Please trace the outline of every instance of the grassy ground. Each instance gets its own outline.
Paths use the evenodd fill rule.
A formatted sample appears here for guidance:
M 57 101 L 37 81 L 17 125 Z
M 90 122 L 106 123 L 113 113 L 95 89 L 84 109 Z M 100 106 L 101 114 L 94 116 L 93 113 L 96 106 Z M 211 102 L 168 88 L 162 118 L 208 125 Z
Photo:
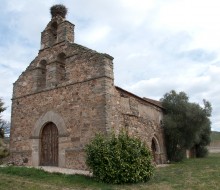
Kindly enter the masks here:
M 216 154 L 211 154 L 208 158 L 200 159 L 195 159 L 185 160 L 184 162 L 170 165 L 170 166 L 161 168 L 157 168 L 154 178 L 147 183 L 138 184 L 132 185 L 112 185 L 99 183 L 88 177 L 76 175 L 50 174 L 45 172 L 41 170 L 26 168 L 10 167 L 0 168 L 0 190 L 47 190 L 51 189 L 55 190 L 84 189 L 91 190 L 89 189 L 112 190 L 112 189 L 119 190 L 139 190 L 143 190 L 148 189 L 155 190 L 159 189 L 168 190 L 174 189 L 195 190 L 220 189 L 220 174 L 219 170 L 220 166 L 220 153 Z

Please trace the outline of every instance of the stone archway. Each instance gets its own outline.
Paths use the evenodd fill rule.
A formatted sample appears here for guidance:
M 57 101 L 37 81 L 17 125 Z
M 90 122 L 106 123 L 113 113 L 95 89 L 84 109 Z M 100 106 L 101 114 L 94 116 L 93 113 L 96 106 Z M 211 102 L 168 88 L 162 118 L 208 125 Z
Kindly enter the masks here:
M 58 114 L 52 111 L 49 111 L 40 117 L 35 124 L 32 134 L 33 135 L 29 138 L 32 139 L 32 165 L 35 166 L 39 166 L 41 163 L 41 139 L 41 135 L 43 131 L 45 126 L 49 123 L 52 123 L 56 126 L 58 135 L 57 134 L 58 138 L 57 140 L 58 142 L 58 159 L 57 166 L 61 167 L 65 167 L 65 146 L 63 146 L 63 143 L 65 143 L 66 139 L 69 135 L 66 126 L 62 117 Z
M 153 137 L 151 143 L 151 149 L 153 157 L 154 162 L 157 164 L 161 164 L 160 153 L 160 148 L 159 143 L 156 137 Z

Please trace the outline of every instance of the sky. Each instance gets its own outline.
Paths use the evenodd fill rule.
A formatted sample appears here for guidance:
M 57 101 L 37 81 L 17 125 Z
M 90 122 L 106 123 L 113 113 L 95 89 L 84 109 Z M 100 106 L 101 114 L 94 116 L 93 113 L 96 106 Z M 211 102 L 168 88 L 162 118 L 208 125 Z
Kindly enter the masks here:
M 115 85 L 116 85 L 141 97 L 146 97 L 158 100 L 166 93 L 174 90 L 178 92 L 183 91 L 189 96 L 191 102 L 199 103 L 202 106 L 203 99 L 208 100 L 212 105 L 213 110 L 211 119 L 212 123 L 212 130 L 220 131 L 220 89 L 219 85 L 220 77 L 220 5 L 219 0 L 100 0 L 7 0 L 0 0 L 1 4 L 0 23 L 0 96 L 3 100 L 7 109 L 2 115 L 3 119 L 10 121 L 11 101 L 13 84 L 19 76 L 37 55 L 40 48 L 40 43 L 41 33 L 44 29 L 51 18 L 49 10 L 52 5 L 57 4 L 64 4 L 68 9 L 68 13 L 66 19 L 75 24 L 75 43 L 82 45 L 102 53 L 106 53 L 114 57 L 114 67 Z

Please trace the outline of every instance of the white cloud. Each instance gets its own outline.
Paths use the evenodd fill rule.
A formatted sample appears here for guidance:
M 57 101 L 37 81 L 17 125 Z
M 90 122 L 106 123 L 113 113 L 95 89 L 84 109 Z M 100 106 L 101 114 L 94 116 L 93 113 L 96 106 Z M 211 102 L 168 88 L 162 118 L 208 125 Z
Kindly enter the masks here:
M 213 109 L 212 125 L 213 129 L 220 131 L 220 100 L 218 96 L 220 89 L 218 84 L 220 80 L 220 39 L 219 35 L 220 31 L 219 19 L 220 15 L 218 3 L 219 4 L 218 0 L 205 0 L 201 1 L 197 0 L 157 0 L 95 0 L 91 1 L 85 0 L 51 0 L 47 1 L 41 0 L 18 0 L 1 0 L 5 8 L 2 12 L 1 26 L 0 31 L 0 54 L 1 58 L 0 63 L 0 88 L 5 90 L 0 93 L 6 103 L 6 106 L 10 107 L 10 100 L 12 93 L 12 84 L 31 61 L 36 56 L 40 46 L 40 34 L 50 19 L 49 9 L 51 5 L 58 3 L 64 3 L 68 8 L 67 20 L 75 24 L 75 42 L 101 52 L 108 53 L 114 57 L 114 63 L 115 83 L 123 88 L 142 96 L 159 99 L 167 92 L 173 89 L 179 91 L 184 91 L 190 96 L 190 100 L 197 102 L 201 102 L 204 97 L 212 103 Z M 4 113 L 4 118 L 10 119 L 10 109 Z
M 160 29 L 174 31 L 187 30 L 193 37 L 193 44 L 191 44 L 193 48 L 201 47 L 211 49 L 219 48 L 218 44 L 212 42 L 219 38 L 219 34 L 220 26 L 217 18 L 219 18 L 219 4 L 218 0 L 202 0 L 204 1 L 196 0 L 183 0 L 179 1 L 175 0 L 170 3 L 164 2 L 157 11 L 157 16 L 155 21 L 155 25 Z
M 83 37 L 82 37 L 80 41 L 84 44 L 86 43 L 91 44 L 95 44 L 103 42 L 104 38 L 105 40 L 107 35 L 108 36 L 111 31 L 111 28 L 110 27 L 106 25 L 107 26 L 102 25 L 104 26 L 94 26 L 90 28 L 90 30 L 89 34 L 87 30 L 85 30 L 81 31 L 81 36 L 85 36 Z
M 173 89 L 179 92 L 182 91 L 186 92 L 190 98 L 190 101 L 195 102 L 201 104 L 203 99 L 205 99 L 211 102 L 213 109 L 212 124 L 213 122 L 213 129 L 218 130 L 220 129 L 218 123 L 219 125 L 220 119 L 219 114 L 220 104 L 218 104 L 219 98 L 220 89 L 218 86 L 220 79 L 220 66 L 211 65 L 203 71 L 204 73 L 200 76 L 196 76 L 196 70 L 190 74 L 186 73 L 185 75 L 173 75 L 173 77 L 171 72 L 169 77 L 159 76 L 161 77 L 147 79 L 145 80 L 141 80 L 131 85 L 125 85 L 124 87 L 130 91 L 142 97 L 145 96 L 152 98 L 159 99 L 167 92 Z

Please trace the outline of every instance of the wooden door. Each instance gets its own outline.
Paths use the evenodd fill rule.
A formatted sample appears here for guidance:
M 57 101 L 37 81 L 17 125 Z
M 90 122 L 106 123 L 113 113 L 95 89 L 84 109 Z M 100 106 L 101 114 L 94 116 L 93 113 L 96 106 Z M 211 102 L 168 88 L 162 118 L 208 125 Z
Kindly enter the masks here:
M 40 165 L 45 166 L 58 166 L 58 130 L 55 124 L 53 123 L 47 123 L 49 124 L 45 125 L 42 131 L 41 140 L 41 154 L 40 161 L 41 159 Z

